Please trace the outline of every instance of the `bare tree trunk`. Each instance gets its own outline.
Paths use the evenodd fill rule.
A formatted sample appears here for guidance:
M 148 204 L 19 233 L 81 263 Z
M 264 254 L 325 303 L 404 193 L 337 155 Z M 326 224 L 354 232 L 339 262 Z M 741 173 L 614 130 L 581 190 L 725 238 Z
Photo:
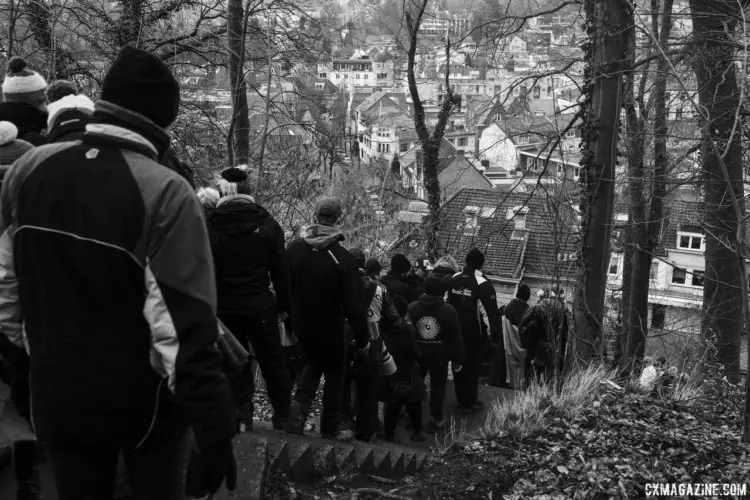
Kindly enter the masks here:
M 10 0 L 9 9 L 9 19 L 8 34 L 7 59 L 9 62 L 14 53 L 15 29 L 16 19 L 15 0 Z
M 415 76 L 416 68 L 416 53 L 418 42 L 418 32 L 429 0 L 420 0 L 413 13 L 410 7 L 405 5 L 404 11 L 409 37 L 409 45 L 407 51 L 407 77 L 409 90 L 413 101 L 415 128 L 423 150 L 424 157 L 423 172 L 424 186 L 427 193 L 429 213 L 428 222 L 426 229 L 426 252 L 429 259 L 435 260 L 440 252 L 440 243 L 438 237 L 438 232 L 440 228 L 440 219 L 439 214 L 441 203 L 441 197 L 438 170 L 439 151 L 450 114 L 460 101 L 460 97 L 454 94 L 449 84 L 450 40 L 446 43 L 446 74 L 445 78 L 446 92 L 438 117 L 437 123 L 431 134 L 426 122 L 424 106 L 420 98 Z
M 259 190 L 263 173 L 263 167 L 266 144 L 270 120 L 271 105 L 272 101 L 271 90 L 273 73 L 272 68 L 271 35 L 272 30 L 275 25 L 275 16 L 267 28 L 267 63 L 268 67 L 267 86 L 267 92 L 265 106 L 265 116 L 263 134 L 261 137 L 260 148 L 258 159 L 258 175 L 256 181 L 256 193 Z
M 664 57 L 659 57 L 657 65 L 656 80 L 653 90 L 654 112 L 654 139 L 655 159 L 652 181 L 650 213 L 647 220 L 643 196 L 642 181 L 639 191 L 641 207 L 640 220 L 636 221 L 636 255 L 631 287 L 629 330 L 626 354 L 630 366 L 634 366 L 644 358 L 648 329 L 648 294 L 650 282 L 650 271 L 654 252 L 659 241 L 664 210 L 664 200 L 666 193 L 666 182 L 668 159 L 666 148 L 667 138 L 666 82 L 670 62 Z M 661 52 L 665 53 L 672 27 L 672 0 L 664 0 L 661 10 L 661 28 L 658 23 L 659 11 L 658 0 L 652 0 L 652 28 L 661 48 Z M 640 150 L 641 178 L 643 178 L 643 138 L 638 138 Z
M 610 241 L 614 204 L 615 171 L 623 77 L 621 71 L 626 60 L 628 9 L 625 0 L 587 0 L 585 4 L 587 31 L 589 39 L 585 49 L 587 58 L 584 111 L 581 208 L 582 220 L 580 267 L 574 304 L 576 329 L 574 349 L 577 363 L 587 364 L 601 357 L 603 349 L 602 328 L 610 252 Z
M 247 164 L 249 159 L 249 116 L 244 69 L 245 40 L 247 28 L 248 8 L 243 12 L 242 0 L 228 0 L 227 9 L 227 43 L 229 54 L 228 64 L 232 106 L 232 119 L 230 125 L 230 138 L 228 138 L 228 150 L 230 161 L 230 165 Z
M 700 106 L 703 110 L 702 172 L 704 177 L 706 212 L 704 225 L 706 229 L 704 299 L 704 315 L 702 327 L 702 339 L 708 351 L 709 359 L 723 365 L 727 379 L 735 383 L 739 381 L 739 363 L 740 341 L 743 324 L 743 313 L 747 307 L 747 293 L 741 228 L 745 213 L 742 159 L 738 116 L 740 93 L 735 73 L 733 30 L 740 15 L 738 4 L 727 0 L 690 0 L 695 45 L 693 64 L 698 84 Z

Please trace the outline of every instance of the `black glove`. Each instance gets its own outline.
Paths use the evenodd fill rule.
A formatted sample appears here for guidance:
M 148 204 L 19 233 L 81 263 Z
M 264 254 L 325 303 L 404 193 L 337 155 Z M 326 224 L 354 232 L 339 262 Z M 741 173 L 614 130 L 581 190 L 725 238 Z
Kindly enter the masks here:
M 237 465 L 233 449 L 232 440 L 228 441 L 199 450 L 194 447 L 188 470 L 187 492 L 190 496 L 198 498 L 216 493 L 225 481 L 227 490 L 232 491 L 237 487 Z

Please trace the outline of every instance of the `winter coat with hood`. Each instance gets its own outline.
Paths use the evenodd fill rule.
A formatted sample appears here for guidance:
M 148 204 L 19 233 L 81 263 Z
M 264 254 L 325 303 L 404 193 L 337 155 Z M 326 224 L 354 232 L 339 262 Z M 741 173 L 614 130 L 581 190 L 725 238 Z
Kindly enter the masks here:
M 84 95 L 68 95 L 60 99 L 49 104 L 47 108 L 48 114 L 48 119 L 47 124 L 48 134 L 47 139 L 48 143 L 75 141 L 81 139 L 84 134 L 86 126 L 90 121 L 94 108 L 94 104 L 89 98 Z
M 414 327 L 406 322 L 401 322 L 398 327 L 391 330 L 383 335 L 386 346 L 393 358 L 398 370 L 391 379 L 383 378 L 378 382 L 377 393 L 378 400 L 388 402 L 393 401 L 393 383 L 400 382 L 411 386 L 411 389 L 402 401 L 407 402 L 418 402 L 426 395 L 425 383 L 420 374 L 419 361 L 421 354 L 416 339 Z
M 82 140 L 36 147 L 13 165 L 7 175 L 0 200 L 0 332 L 17 345 L 34 353 L 30 361 L 33 422 L 40 438 L 66 445 L 134 448 L 151 436 L 156 440 L 178 439 L 191 424 L 200 448 L 230 439 L 235 430 L 230 390 L 216 345 L 219 331 L 215 313 L 216 297 L 209 239 L 197 197 L 186 181 L 157 162 L 169 142 L 169 135 L 146 117 L 101 100 Z
M 408 314 L 416 330 L 418 344 L 440 344 L 446 349 L 449 359 L 459 365 L 463 360 L 463 340 L 460 321 L 455 308 L 445 302 L 442 296 L 424 294 L 419 300 L 409 305 Z
M 8 121 L 14 124 L 18 129 L 18 138 L 26 141 L 35 146 L 47 144 L 47 129 L 48 113 L 26 102 L 9 102 L 0 102 L 0 121 Z
M 548 368 L 553 367 L 556 354 L 560 354 L 558 358 L 559 365 L 556 369 L 561 370 L 564 363 L 568 332 L 569 313 L 563 301 L 556 298 L 547 298 L 528 308 L 519 325 L 519 333 L 522 347 L 528 351 L 528 359 L 533 360 L 534 364 Z
M 387 289 L 391 297 L 402 296 L 408 303 L 414 300 L 418 297 L 414 290 L 405 277 L 397 274 L 390 270 L 386 275 L 381 278 L 381 282 Z
M 288 263 L 284 246 L 284 233 L 274 218 L 250 196 L 241 194 L 222 197 L 207 218 L 215 267 L 219 315 L 254 315 L 275 309 L 279 312 L 289 312 L 289 276 Z M 268 289 L 272 282 L 276 296 Z
M 446 255 L 437 260 L 430 274 L 431 275 L 439 278 L 443 283 L 446 291 L 447 291 L 450 280 L 457 273 L 460 268 L 455 260 L 452 256 Z
M 316 357 L 327 360 L 332 347 L 346 349 L 345 324 L 347 320 L 352 330 L 357 345 L 363 347 L 367 344 L 369 336 L 366 318 L 366 306 L 361 293 L 359 270 L 354 257 L 339 244 L 345 238 L 338 228 L 314 223 L 304 230 L 303 237 L 292 242 L 287 249 L 289 263 L 291 319 L 292 328 L 307 350 L 314 348 Z

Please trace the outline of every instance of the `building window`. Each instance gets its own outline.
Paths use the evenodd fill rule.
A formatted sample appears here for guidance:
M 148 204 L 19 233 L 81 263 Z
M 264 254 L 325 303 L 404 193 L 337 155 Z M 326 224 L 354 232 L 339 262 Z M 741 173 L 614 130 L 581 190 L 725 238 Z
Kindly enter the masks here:
M 680 284 L 684 285 L 686 281 L 686 278 L 687 274 L 685 270 L 677 268 L 673 268 L 672 279 L 672 283 L 675 284 Z
M 612 255 L 610 260 L 609 269 L 608 271 L 610 275 L 617 275 L 619 270 L 619 255 Z
M 701 289 L 704 285 L 704 281 L 703 274 L 705 274 L 701 271 L 693 271 L 691 283 L 693 287 L 701 287 Z
M 319 77 L 324 79 L 327 78 L 327 74 L 325 73 L 321 73 L 320 72 Z
M 663 329 L 665 324 L 666 306 L 658 304 L 654 304 L 652 307 L 651 323 L 651 327 L 661 329 Z
M 474 236 L 479 229 L 478 220 L 479 207 L 473 206 L 467 206 L 464 210 L 465 218 L 465 222 L 463 230 L 463 234 L 466 236 Z
M 566 136 L 569 138 L 575 138 L 576 136 L 576 132 L 575 130 L 571 130 L 567 132 Z
M 699 251 L 703 250 L 704 244 L 704 236 L 700 234 L 690 233 L 678 233 L 678 248 L 682 249 L 686 249 Z
M 408 151 L 408 143 L 400 143 L 400 153 L 404 153 Z
M 458 145 L 459 147 L 463 147 L 467 146 L 468 140 L 467 142 L 467 138 L 463 137 L 462 137 L 458 139 Z

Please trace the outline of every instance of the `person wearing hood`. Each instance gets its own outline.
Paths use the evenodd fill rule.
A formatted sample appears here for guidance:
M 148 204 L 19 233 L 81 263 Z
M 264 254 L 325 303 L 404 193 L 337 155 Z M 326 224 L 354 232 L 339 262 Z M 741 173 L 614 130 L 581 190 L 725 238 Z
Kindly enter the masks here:
M 513 299 L 507 304 L 500 307 L 499 312 L 502 323 L 502 338 L 495 337 L 491 340 L 495 346 L 502 342 L 504 346 L 506 372 L 501 372 L 504 363 L 498 357 L 503 351 L 495 347 L 493 355 L 493 363 L 490 375 L 490 385 L 498 387 L 510 387 L 516 390 L 522 389 L 525 385 L 526 352 L 521 345 L 518 327 L 525 313 L 529 307 L 530 290 L 528 284 L 520 283 Z
M 460 269 L 455 259 L 450 254 L 446 254 L 437 260 L 430 273 L 431 276 L 434 276 L 441 280 L 445 291 L 447 291 L 448 283 L 452 278 Z
M 359 355 L 366 353 L 369 348 L 369 334 L 366 316 L 366 306 L 360 290 L 359 270 L 354 257 L 339 244 L 345 237 L 336 226 L 342 214 L 341 202 L 333 198 L 322 198 L 316 203 L 314 211 L 316 222 L 305 228 L 302 237 L 291 243 L 288 248 L 291 283 L 291 325 L 304 350 L 307 362 L 299 381 L 292 408 L 292 420 L 288 429 L 289 433 L 302 434 L 321 376 L 325 375 L 325 385 L 323 391 L 323 410 L 321 418 L 321 432 L 324 437 L 336 438 L 340 436 L 339 428 L 347 349 L 346 322 L 350 326 Z
M 48 114 L 46 110 L 46 101 L 45 90 L 48 84 L 40 74 L 28 68 L 26 61 L 18 56 L 13 56 L 8 63 L 8 71 L 2 85 L 2 97 L 3 101 L 0 105 L 0 121 L 8 121 L 14 124 L 18 130 L 18 138 L 37 146 L 47 144 L 47 124 Z
M 94 102 L 86 96 L 78 93 L 76 86 L 71 82 L 64 80 L 55 80 L 46 88 L 47 108 L 48 115 L 47 122 L 48 135 L 46 140 L 50 143 L 73 141 L 81 139 L 94 111 Z
M 539 301 L 525 312 L 518 328 L 521 347 L 526 350 L 526 371 L 527 379 L 533 376 L 543 382 L 550 382 L 556 377 L 562 376 L 565 361 L 569 324 L 573 321 L 569 317 L 570 313 L 567 308 L 564 301 L 564 290 L 559 287 L 553 290 L 545 289 L 538 291 Z
M 251 196 L 253 183 L 246 172 L 238 168 L 229 168 L 221 172 L 218 184 L 221 197 L 207 218 L 215 269 L 218 301 L 218 316 L 246 349 L 252 345 L 267 387 L 267 393 L 274 411 L 273 427 L 278 430 L 286 429 L 289 417 L 291 393 L 291 381 L 286 365 L 279 332 L 279 322 L 285 321 L 289 311 L 289 272 L 283 232 L 277 221 Z M 254 378 L 252 365 L 248 364 L 243 373 L 230 381 L 239 416 L 239 424 L 252 429 Z M 272 283 L 275 294 L 269 289 Z
M 484 410 L 484 403 L 478 397 L 478 388 L 484 354 L 488 338 L 501 333 L 495 290 L 492 284 L 486 279 L 481 271 L 485 260 L 484 254 L 478 248 L 473 248 L 466 255 L 466 266 L 449 281 L 447 302 L 455 308 L 459 316 L 464 344 L 464 359 L 462 365 L 464 369 L 455 378 L 455 389 L 460 411 L 466 414 L 478 412 Z
M 391 268 L 381 280 L 382 284 L 386 287 L 391 297 L 401 296 L 405 298 L 408 303 L 416 298 L 415 293 L 411 286 L 407 281 L 407 276 L 411 269 L 411 263 L 405 255 L 400 253 L 394 255 L 391 259 Z
M 209 240 L 199 201 L 186 181 L 157 162 L 170 141 L 166 129 L 175 119 L 179 105 L 179 85 L 167 65 L 152 54 L 130 47 L 122 48 L 103 80 L 102 95 L 82 140 L 35 147 L 12 165 L 6 176 L 0 199 L 0 333 L 30 353 L 30 382 L 34 427 L 49 454 L 59 500 L 111 498 L 118 456 L 123 454 L 135 498 L 181 498 L 185 492 L 185 467 L 192 445 L 200 451 L 193 479 L 198 489 L 214 494 L 226 479 L 228 489 L 236 485 L 236 469 L 232 441 L 235 429 L 231 392 L 216 344 L 219 336 L 214 275 Z
M 450 361 L 456 375 L 462 371 L 463 353 L 464 348 L 461 327 L 456 309 L 444 301 L 445 288 L 443 282 L 438 276 L 430 275 L 425 281 L 423 294 L 419 300 L 409 305 L 408 314 L 416 330 L 418 344 L 422 357 L 420 362 L 421 374 L 423 378 L 429 373 L 430 377 L 430 430 L 436 431 L 444 428 L 445 422 L 443 409 L 448 375 L 448 365 Z

